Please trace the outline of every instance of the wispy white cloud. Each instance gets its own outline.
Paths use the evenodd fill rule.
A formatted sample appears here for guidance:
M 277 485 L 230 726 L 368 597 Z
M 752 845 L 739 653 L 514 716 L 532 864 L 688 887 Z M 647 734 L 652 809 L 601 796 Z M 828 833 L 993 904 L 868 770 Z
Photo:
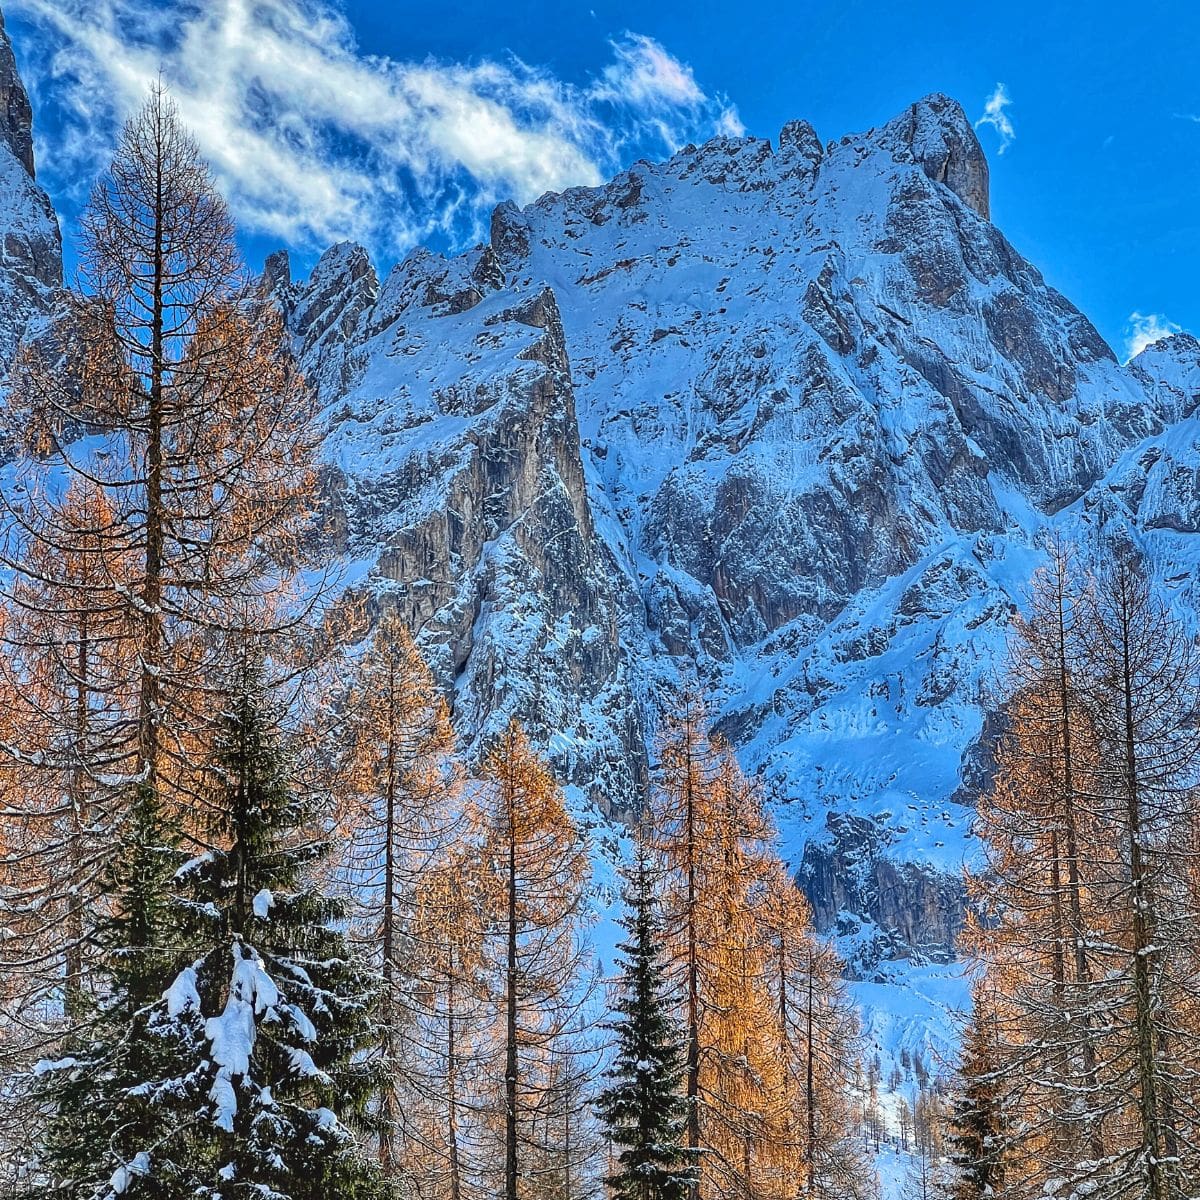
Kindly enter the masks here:
M 664 147 L 673 151 L 697 136 L 742 136 L 746 132 L 734 105 L 722 96 L 709 96 L 697 83 L 692 68 L 676 59 L 655 39 L 627 31 L 621 38 L 609 40 L 614 61 L 604 68 L 596 82 L 586 91 L 589 101 L 614 106 L 622 115 L 651 130 Z
M 345 16 L 326 0 L 10 0 L 7 11 L 37 28 L 35 46 L 19 46 L 27 79 L 56 118 L 39 122 L 43 165 L 56 185 L 91 179 L 105 160 L 120 121 L 139 105 L 160 70 L 244 228 L 313 250 L 339 238 L 355 238 L 381 253 L 396 253 L 440 230 L 453 234 L 471 233 L 493 203 L 509 196 L 525 203 L 546 191 L 597 183 L 618 166 L 626 148 L 673 150 L 680 142 L 741 126 L 727 100 L 706 95 L 689 68 L 651 38 L 631 32 L 612 42 L 612 60 L 588 84 L 572 85 L 514 58 L 470 62 L 400 61 L 363 53 Z
M 720 112 L 715 125 L 716 131 L 719 135 L 729 137 L 741 137 L 745 135 L 746 130 L 735 106 L 729 105 Z
M 1012 102 L 1003 83 L 999 81 L 985 103 L 983 114 L 975 123 L 975 128 L 985 125 L 992 126 L 1001 139 L 998 154 L 1003 154 L 1016 137 L 1014 126 L 1006 110 Z
M 1177 113 L 1172 114 L 1175 118 L 1195 123 L 1200 124 L 1200 114 L 1192 113 Z
M 1181 332 L 1180 326 L 1166 319 L 1163 315 L 1154 313 L 1146 314 L 1135 311 L 1130 315 L 1126 328 L 1126 361 L 1130 360 L 1154 343 L 1173 334 Z
M 604 69 L 601 83 L 595 91 L 607 98 L 622 99 L 630 103 L 649 107 L 672 106 L 698 106 L 707 98 L 696 82 L 692 69 L 669 54 L 659 43 L 643 35 L 629 33 L 622 39 L 611 43 L 615 61 Z

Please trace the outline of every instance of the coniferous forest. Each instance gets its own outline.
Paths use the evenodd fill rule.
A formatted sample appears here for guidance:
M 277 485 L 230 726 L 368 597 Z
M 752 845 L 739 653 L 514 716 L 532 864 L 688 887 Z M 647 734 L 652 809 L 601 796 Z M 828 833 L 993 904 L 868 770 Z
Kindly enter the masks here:
M 699 682 L 662 689 L 637 804 L 601 823 L 556 775 L 548 749 L 513 719 L 467 749 L 453 701 L 393 605 L 342 580 L 330 549 L 332 510 L 321 461 L 322 418 L 276 303 L 240 261 L 230 209 L 162 84 L 126 126 L 80 222 L 77 280 L 10 370 L 5 397 L 0 700 L 0 1195 L 9 1200 L 383 1200 L 869 1200 L 880 1195 L 880 1155 L 901 1166 L 887 1193 L 913 1200 L 1185 1200 L 1200 1192 L 1200 652 L 1133 537 L 1048 543 L 994 672 L 988 766 L 973 797 L 978 855 L 966 871 L 967 923 L 957 942 L 973 1003 L 954 1017 L 957 1054 L 886 1057 L 859 1015 L 854 973 L 822 932 L 784 854 L 764 780 L 743 770 Z

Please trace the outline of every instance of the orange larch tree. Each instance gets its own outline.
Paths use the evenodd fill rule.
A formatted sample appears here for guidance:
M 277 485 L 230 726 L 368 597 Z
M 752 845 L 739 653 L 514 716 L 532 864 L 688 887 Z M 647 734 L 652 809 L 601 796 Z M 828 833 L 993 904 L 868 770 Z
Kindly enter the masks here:
M 589 954 L 581 933 L 587 919 L 591 872 L 587 841 L 567 810 L 564 797 L 546 764 L 537 756 L 520 726 L 513 720 L 492 747 L 481 767 L 482 852 L 495 902 L 489 942 L 502 1059 L 503 1183 L 499 1190 L 506 1200 L 528 1200 L 537 1185 L 531 1169 L 536 1158 L 544 1171 L 545 1127 L 538 1128 L 548 1105 L 561 1088 L 563 1067 L 579 1053 L 586 1025 L 590 977 Z
M 439 976 L 448 937 L 452 953 L 460 931 L 432 923 L 431 895 L 423 880 L 430 871 L 444 866 L 452 844 L 464 834 L 461 771 L 456 762 L 448 708 L 407 628 L 396 617 L 384 616 L 355 663 L 346 689 L 330 706 L 337 714 L 324 733 L 337 758 L 336 812 L 339 826 L 341 867 L 352 894 L 360 938 L 368 956 L 378 962 L 383 984 L 378 1018 L 381 1089 L 378 1112 L 380 1165 L 390 1175 L 398 1170 L 397 1134 L 401 1127 L 406 1087 L 406 1030 L 414 1023 L 429 994 L 422 987 L 422 966 L 427 949 L 433 951 Z M 423 936 L 441 938 L 437 945 L 425 947 L 413 927 L 419 904 L 425 903 Z
M 696 693 L 684 693 L 663 725 L 658 783 L 649 806 L 646 829 L 664 870 L 662 911 L 687 1043 L 688 1150 L 699 1164 L 693 1194 L 704 1198 L 795 1197 L 801 1186 L 822 1184 L 849 1197 L 868 1187 L 870 1175 L 848 1144 L 849 1112 L 842 1094 L 855 1058 L 852 1009 L 837 979 L 838 961 L 815 941 L 806 903 L 782 869 L 759 789 L 743 776 L 731 751 L 708 733 L 705 705 Z
M 798 1169 L 788 1167 L 803 1180 L 803 1196 L 830 1200 L 870 1196 L 871 1172 L 862 1154 L 850 1098 L 861 1072 L 858 1021 L 842 975 L 844 965 L 833 949 L 814 932 L 809 904 L 781 863 L 775 863 L 755 910 L 764 950 L 764 977 L 771 996 L 779 1059 L 785 1065 L 788 1106 L 788 1142 L 794 1146 Z
M 128 626 L 133 675 L 121 674 L 119 703 L 128 707 L 126 776 L 154 786 L 161 772 L 167 788 L 184 787 L 196 749 L 193 733 L 213 711 L 204 680 L 216 678 L 249 633 L 261 641 L 273 627 L 300 619 L 293 588 L 314 503 L 316 431 L 311 396 L 290 360 L 279 315 L 255 299 L 241 272 L 230 216 L 197 149 L 161 85 L 122 131 L 115 156 L 82 218 L 79 288 L 68 293 L 53 335 L 30 346 L 13 369 L 6 422 L 27 447 L 19 487 L 4 504 L 3 560 L 18 586 L 28 584 L 75 595 L 74 613 L 103 613 Z M 63 480 L 84 481 L 104 499 L 103 518 L 74 535 L 64 507 Z M 112 564 L 98 591 L 70 574 L 79 551 L 99 547 Z M 38 555 L 38 545 L 54 548 L 57 562 Z M 114 591 L 125 611 L 111 614 Z
M 95 862 L 114 841 L 137 787 L 153 787 L 175 823 L 190 831 L 198 827 L 208 742 L 222 705 L 214 683 L 252 640 L 266 660 L 308 616 L 320 598 L 320 584 L 296 585 L 313 508 L 316 432 L 310 396 L 288 354 L 280 318 L 255 297 L 241 274 L 228 212 L 165 91 L 158 86 L 122 133 L 112 162 L 82 218 L 79 285 L 64 294 L 54 327 L 23 350 L 9 377 L 3 424 L 11 445 L 24 453 L 0 502 L 0 564 L 6 569 L 3 679 L 16 709 L 0 751 L 12 801 L 0 817 L 24 857 L 22 866 L 10 852 L 0 874 L 19 878 L 17 937 L 8 950 L 44 967 L 35 992 L 60 991 L 56 1007 L 74 1006 L 85 984 Z

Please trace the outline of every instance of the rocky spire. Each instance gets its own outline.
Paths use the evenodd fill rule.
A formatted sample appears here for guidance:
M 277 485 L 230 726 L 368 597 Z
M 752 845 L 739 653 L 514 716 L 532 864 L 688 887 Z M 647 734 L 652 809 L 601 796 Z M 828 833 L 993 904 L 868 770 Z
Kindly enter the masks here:
M 12 45 L 4 26 L 3 15 L 0 11 L 0 135 L 31 178 L 35 177 L 32 134 L 32 111 L 26 90 L 18 73 Z
M 18 73 L 12 46 L 0 15 L 0 140 L 6 148 L 0 148 L 0 341 L 0 378 L 6 373 L 17 346 L 31 319 L 48 314 L 62 280 L 61 235 L 49 197 L 34 177 L 31 110 L 27 92 Z
M 984 219 L 990 219 L 989 170 L 986 158 L 969 120 L 958 101 L 940 93 L 934 93 L 918 101 L 884 127 L 882 141 L 894 151 L 907 150 L 929 178 L 944 184 Z

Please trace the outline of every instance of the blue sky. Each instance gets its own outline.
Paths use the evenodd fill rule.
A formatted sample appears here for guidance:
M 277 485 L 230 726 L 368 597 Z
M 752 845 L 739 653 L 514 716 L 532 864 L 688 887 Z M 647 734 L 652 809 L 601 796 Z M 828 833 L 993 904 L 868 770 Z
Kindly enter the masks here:
M 640 155 L 663 156 L 677 144 L 739 129 L 773 139 L 785 119 L 805 116 L 827 140 L 883 122 L 919 96 L 938 89 L 958 98 L 975 121 L 1003 84 L 999 119 L 978 129 L 992 166 L 993 218 L 1014 244 L 1091 317 L 1122 357 L 1135 330 L 1200 327 L 1200 72 L 1200 6 L 1183 0 L 1157 5 L 1019 3 L 785 3 L 778 0 L 554 3 L 528 0 L 418 4 L 394 0 L 11 0 L 3 6 L 22 69 L 35 99 L 40 170 L 68 224 L 111 143 L 115 126 L 160 67 L 231 199 L 251 262 L 287 243 L 302 267 L 335 237 L 361 239 L 384 266 L 419 239 L 443 247 L 477 238 L 493 202 L 510 194 L 527 201 L 547 188 L 597 182 Z

